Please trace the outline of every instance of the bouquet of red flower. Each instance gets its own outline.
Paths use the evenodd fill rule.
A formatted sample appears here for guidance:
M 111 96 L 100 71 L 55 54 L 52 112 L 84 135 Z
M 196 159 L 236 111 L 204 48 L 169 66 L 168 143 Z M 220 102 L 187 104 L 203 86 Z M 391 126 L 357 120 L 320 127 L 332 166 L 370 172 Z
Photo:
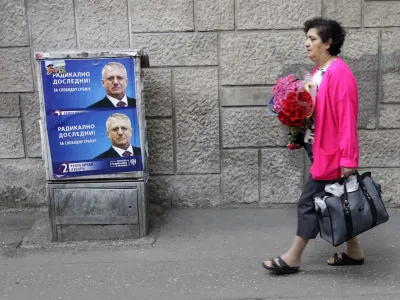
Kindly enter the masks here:
M 289 141 L 288 148 L 292 150 L 301 148 L 304 144 L 303 137 L 304 130 L 312 123 L 310 119 L 313 113 L 315 101 L 315 91 L 310 81 L 308 80 L 309 76 L 304 80 L 295 79 L 293 74 L 278 79 L 272 90 L 274 95 L 269 104 L 269 113 L 277 117 L 281 123 L 289 127 Z

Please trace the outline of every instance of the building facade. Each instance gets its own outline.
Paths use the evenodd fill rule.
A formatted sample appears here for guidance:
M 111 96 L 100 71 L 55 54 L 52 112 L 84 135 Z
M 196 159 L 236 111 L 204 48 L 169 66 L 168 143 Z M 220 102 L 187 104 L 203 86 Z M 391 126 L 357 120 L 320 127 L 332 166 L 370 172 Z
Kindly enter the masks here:
M 267 104 L 272 95 L 272 87 L 276 79 L 289 73 L 303 74 L 314 66 L 306 57 L 304 48 L 305 36 L 301 28 L 306 19 L 316 16 L 335 18 L 345 26 L 347 34 L 342 56 L 352 69 L 359 83 L 360 105 L 359 119 L 360 167 L 373 173 L 374 178 L 383 185 L 385 202 L 391 207 L 399 204 L 400 172 L 400 1 L 333 0 L 117 0 L 112 2 L 103 0 L 15 0 L 0 2 L 0 173 L 0 207 L 15 208 L 46 206 L 45 193 L 45 168 L 42 158 L 39 125 L 39 108 L 33 56 L 34 51 L 77 49 L 143 49 L 149 54 L 151 67 L 145 70 L 145 92 L 147 127 L 149 141 L 150 201 L 167 206 L 217 206 L 243 204 L 262 205 L 296 203 L 309 166 L 303 150 L 290 152 L 286 147 L 286 133 L 278 121 L 267 114 Z

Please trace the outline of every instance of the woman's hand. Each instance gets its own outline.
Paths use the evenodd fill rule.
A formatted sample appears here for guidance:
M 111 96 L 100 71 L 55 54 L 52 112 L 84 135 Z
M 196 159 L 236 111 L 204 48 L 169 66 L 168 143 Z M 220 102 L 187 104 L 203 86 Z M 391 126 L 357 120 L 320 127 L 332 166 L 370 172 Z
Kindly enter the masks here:
M 353 168 L 340 167 L 342 175 L 342 177 L 345 177 L 346 178 L 354 174 L 358 170 Z

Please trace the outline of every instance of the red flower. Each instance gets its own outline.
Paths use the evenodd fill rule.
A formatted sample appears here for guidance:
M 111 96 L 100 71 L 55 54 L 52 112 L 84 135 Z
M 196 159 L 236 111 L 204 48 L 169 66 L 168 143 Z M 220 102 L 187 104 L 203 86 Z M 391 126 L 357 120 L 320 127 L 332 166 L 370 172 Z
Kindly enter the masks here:
M 290 126 L 291 120 L 290 122 L 290 117 L 282 111 L 281 110 L 278 114 L 278 117 L 279 121 L 285 125 Z
M 300 144 L 290 143 L 286 146 L 291 150 L 293 150 L 300 149 L 302 146 Z
M 297 96 L 296 92 L 293 92 L 289 93 L 286 99 L 282 101 L 282 111 L 286 114 L 290 115 L 297 103 Z
M 303 125 L 304 121 L 304 118 L 301 118 L 295 119 L 294 118 L 292 119 L 291 120 L 292 125 L 290 125 L 294 127 L 298 127 L 302 125 Z
M 304 123 L 305 115 L 303 108 L 297 98 L 297 93 L 295 92 L 290 92 L 287 97 L 282 103 L 282 109 L 278 114 L 278 118 L 284 125 L 298 127 L 302 125 Z
M 298 101 L 300 106 L 301 106 L 304 113 L 304 114 L 308 116 L 311 115 L 311 114 L 313 110 L 313 103 L 311 95 L 307 92 L 305 91 L 303 91 L 298 93 Z

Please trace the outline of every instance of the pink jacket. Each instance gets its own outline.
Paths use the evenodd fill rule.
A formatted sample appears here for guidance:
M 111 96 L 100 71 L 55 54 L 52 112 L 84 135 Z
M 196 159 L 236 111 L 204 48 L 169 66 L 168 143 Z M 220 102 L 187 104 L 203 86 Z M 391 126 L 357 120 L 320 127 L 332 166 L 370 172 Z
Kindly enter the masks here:
M 315 120 L 314 142 L 312 147 L 314 159 L 311 169 L 312 177 L 317 180 L 330 180 L 337 179 L 341 176 L 340 167 L 357 168 L 358 166 L 359 152 L 357 130 L 358 106 L 358 89 L 356 80 L 350 69 L 342 59 L 338 57 L 329 67 L 324 75 L 317 94 L 315 113 Z

